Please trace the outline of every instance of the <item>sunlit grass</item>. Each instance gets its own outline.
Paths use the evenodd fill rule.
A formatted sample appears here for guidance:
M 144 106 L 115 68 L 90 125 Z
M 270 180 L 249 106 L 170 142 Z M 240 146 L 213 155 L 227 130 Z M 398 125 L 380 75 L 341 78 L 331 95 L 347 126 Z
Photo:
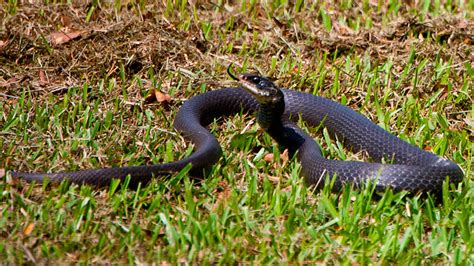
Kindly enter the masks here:
M 281 161 L 277 145 L 261 131 L 251 116 L 238 116 L 219 120 L 209 127 L 223 145 L 224 156 L 210 171 L 204 180 L 193 180 L 185 170 L 172 176 L 159 178 L 135 190 L 117 182 L 104 189 L 62 183 L 58 185 L 0 182 L 0 260 L 17 264 L 30 263 L 70 262 L 91 263 L 193 262 L 230 264 L 234 262 L 263 264 L 290 263 L 323 264 L 370 264 L 374 262 L 404 264 L 470 264 L 474 262 L 472 158 L 474 147 L 468 121 L 473 118 L 472 89 L 474 73 L 471 65 L 452 54 L 445 40 L 412 30 L 404 37 L 412 40 L 398 56 L 380 48 L 382 55 L 356 47 L 317 45 L 319 35 L 335 31 L 334 27 L 344 25 L 355 31 L 369 29 L 380 24 L 387 27 L 403 16 L 413 15 L 421 20 L 446 14 L 454 14 L 470 19 L 474 5 L 460 1 L 419 1 L 417 6 L 408 6 L 398 1 L 356 1 L 344 0 L 335 8 L 330 2 L 275 1 L 264 4 L 252 0 L 230 6 L 222 1 L 207 5 L 192 5 L 184 1 L 165 1 L 159 6 L 143 1 L 115 1 L 111 6 L 95 1 L 82 12 L 82 19 L 93 25 L 93 10 L 110 10 L 109 24 L 118 23 L 129 9 L 137 26 L 147 17 L 165 19 L 170 31 L 178 30 L 179 35 L 201 38 L 204 46 L 200 60 L 187 61 L 170 54 L 164 57 L 160 70 L 149 66 L 137 74 L 130 74 L 125 63 L 117 64 L 117 71 L 110 75 L 106 65 L 101 76 L 92 75 L 87 68 L 81 75 L 81 82 L 53 94 L 30 82 L 16 91 L 5 87 L 0 103 L 0 167 L 30 171 L 53 171 L 168 162 L 190 155 L 192 148 L 172 128 L 172 121 L 183 100 L 205 91 L 231 85 L 224 71 L 232 61 L 244 71 L 256 71 L 276 78 L 279 85 L 337 100 L 363 114 L 382 127 L 409 142 L 455 161 L 465 172 L 465 181 L 457 187 L 444 186 L 442 197 L 437 199 L 391 192 L 375 193 L 372 185 L 357 191 L 348 186 L 338 193 L 331 192 L 329 185 L 318 192 L 305 185 L 299 174 L 300 166 L 295 160 Z M 327 158 L 343 160 L 368 159 L 362 154 L 353 154 L 319 128 L 307 128 L 314 135 Z M 168 106 L 142 103 L 151 88 L 157 88 L 171 95 L 174 101 Z M 48 55 L 66 51 L 59 47 L 50 47 L 46 40 L 36 42 L 48 52 L 37 55 L 35 63 L 46 61 Z M 9 0 L 2 8 L 7 19 L 21 12 L 23 7 Z M 276 160 L 270 163 L 263 156 L 273 153 Z M 436 46 L 427 54 L 423 54 L 427 46 Z M 49 2 L 43 9 L 60 4 Z M 16 64 L 5 59 L 4 64 Z M 144 15 L 151 9 L 153 15 Z

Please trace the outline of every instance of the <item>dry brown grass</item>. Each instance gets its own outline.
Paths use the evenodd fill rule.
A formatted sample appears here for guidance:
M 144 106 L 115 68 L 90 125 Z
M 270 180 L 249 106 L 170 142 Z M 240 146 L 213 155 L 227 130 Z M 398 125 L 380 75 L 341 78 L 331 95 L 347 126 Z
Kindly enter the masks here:
M 119 78 L 120 66 L 124 65 L 128 81 L 134 74 L 143 78 L 150 67 L 162 75 L 182 69 L 188 70 L 218 85 L 225 75 L 221 68 L 231 62 L 240 62 L 246 49 L 256 47 L 250 50 L 253 64 L 265 72 L 272 57 L 281 57 L 289 50 L 295 58 L 303 63 L 303 69 L 298 69 L 298 74 L 314 68 L 314 54 L 326 52 L 332 54 L 337 50 L 341 60 L 346 60 L 340 55 L 356 53 L 370 56 L 372 62 L 384 62 L 389 59 L 394 61 L 395 74 L 402 71 L 409 55 L 411 46 L 416 46 L 417 55 L 424 59 L 438 53 L 446 61 L 451 60 L 457 76 L 462 76 L 465 63 L 474 61 L 474 22 L 461 17 L 447 15 L 421 21 L 413 16 L 407 16 L 401 12 L 399 17 L 391 17 L 389 22 L 382 23 L 379 13 L 371 17 L 373 24 L 370 29 L 362 29 L 357 32 L 345 25 L 335 22 L 331 32 L 325 31 L 316 12 L 304 12 L 288 17 L 268 19 L 261 7 L 256 7 L 252 16 L 243 12 L 228 12 L 216 13 L 213 5 L 197 5 L 197 18 L 203 18 L 217 29 L 222 29 L 230 16 L 234 17 L 234 24 L 224 39 L 214 34 L 209 40 L 204 39 L 202 30 L 198 26 L 200 21 L 195 22 L 186 30 L 179 29 L 182 22 L 178 17 L 163 17 L 163 7 L 150 6 L 149 11 L 138 13 L 136 9 L 124 5 L 118 15 L 113 8 L 96 9 L 90 22 L 85 21 L 89 5 L 23 5 L 15 16 L 3 15 L 0 36 L 0 60 L 1 66 L 0 87 L 4 88 L 3 93 L 19 96 L 22 88 L 27 87 L 42 94 L 61 91 L 71 86 L 80 86 L 84 83 L 94 84 L 100 79 Z M 56 32 L 81 32 L 80 38 L 55 46 L 50 43 L 51 34 Z M 347 19 L 364 18 L 358 8 L 351 11 L 334 9 L 331 17 L 343 16 Z M 264 40 L 270 43 L 263 49 L 254 46 Z M 230 51 L 220 49 L 227 43 L 232 43 L 234 48 Z M 460 86 L 459 79 L 453 79 L 454 86 Z M 327 66 L 338 65 L 338 58 Z M 350 76 L 342 76 L 342 83 L 346 79 L 354 79 Z M 239 37 L 233 36 L 232 31 L 241 33 Z M 287 79 L 284 85 L 288 85 L 291 79 Z M 327 76 L 329 82 L 333 76 Z M 239 9 L 233 5 L 232 10 Z M 221 66 L 216 68 L 217 61 Z

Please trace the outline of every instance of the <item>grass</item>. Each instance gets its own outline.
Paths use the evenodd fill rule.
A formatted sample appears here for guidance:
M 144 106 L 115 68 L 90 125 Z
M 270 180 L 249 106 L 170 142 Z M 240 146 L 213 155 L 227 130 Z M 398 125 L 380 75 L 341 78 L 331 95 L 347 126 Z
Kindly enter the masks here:
M 255 71 L 278 78 L 278 85 L 319 95 L 341 102 L 362 113 L 385 129 L 418 146 L 455 161 L 465 172 L 464 182 L 457 187 L 445 186 L 441 199 L 388 191 L 376 194 L 371 185 L 359 191 L 346 187 L 338 193 L 331 193 L 329 187 L 317 192 L 305 185 L 299 174 L 300 166 L 296 161 L 280 159 L 277 146 L 258 126 L 251 116 L 238 116 L 216 122 L 210 126 L 224 148 L 224 155 L 203 180 L 192 180 L 185 170 L 173 176 L 159 178 L 133 191 L 117 182 L 104 189 L 62 183 L 58 185 L 3 181 L 0 185 L 0 260 L 12 264 L 35 263 L 127 263 L 132 264 L 156 262 L 182 263 L 191 262 L 210 263 L 304 264 L 474 264 L 474 187 L 472 182 L 473 130 L 473 4 L 461 1 L 420 1 L 419 6 L 393 1 L 342 1 L 336 6 L 329 2 L 277 1 L 266 4 L 253 1 L 231 5 L 218 1 L 213 4 L 189 4 L 185 1 L 166 1 L 160 5 L 141 1 L 122 3 L 118 0 L 111 6 L 94 1 L 88 6 L 77 6 L 59 1 L 34 6 L 8 1 L 0 6 L 0 147 L 0 168 L 28 171 L 55 171 L 125 165 L 138 165 L 174 161 L 191 153 L 193 148 L 172 130 L 172 120 L 183 101 L 204 91 L 232 85 L 224 70 L 231 61 L 240 64 L 242 71 Z M 315 135 L 327 158 L 346 160 L 368 160 L 364 154 L 352 154 L 340 142 L 330 139 L 326 129 L 305 128 Z M 60 16 L 71 18 L 73 28 L 90 31 L 82 38 L 55 47 L 48 42 L 48 35 L 65 25 Z M 172 96 L 170 105 L 144 102 L 151 89 L 158 89 Z M 263 160 L 266 154 L 274 154 L 274 162 Z

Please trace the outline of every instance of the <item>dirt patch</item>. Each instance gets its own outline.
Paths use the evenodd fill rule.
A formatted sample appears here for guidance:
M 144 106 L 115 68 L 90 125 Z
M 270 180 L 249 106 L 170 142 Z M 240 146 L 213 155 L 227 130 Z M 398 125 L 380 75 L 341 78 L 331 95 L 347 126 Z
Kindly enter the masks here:
M 22 8 L 21 13 L 8 19 L 4 25 L 0 39 L 5 42 L 1 50 L 1 56 L 0 62 L 3 66 L 0 76 L 0 83 L 11 91 L 21 86 L 28 86 L 36 90 L 54 91 L 66 86 L 79 86 L 85 82 L 94 84 L 98 79 L 119 78 L 121 66 L 125 70 L 126 78 L 136 74 L 145 74 L 149 67 L 153 67 L 157 72 L 164 68 L 175 68 L 178 62 L 181 66 L 187 66 L 186 62 L 193 62 L 201 59 L 192 35 L 177 31 L 173 26 L 160 19 L 156 15 L 150 14 L 140 17 L 135 16 L 132 11 L 123 11 L 121 23 L 114 23 L 107 19 L 112 15 L 106 11 L 98 11 L 97 20 L 89 23 L 85 23 L 86 7 L 76 8 L 65 6 L 53 6 L 46 8 L 41 8 L 45 11 L 39 16 L 39 8 L 35 7 Z M 81 31 L 81 37 L 56 46 L 51 43 L 50 36 L 55 33 L 66 33 Z M 70 18 L 70 27 L 63 25 L 65 18 Z M 45 78 L 39 77 L 42 70 L 45 74 Z
M 334 20 L 332 30 L 328 33 L 321 24 L 319 15 L 311 13 L 298 13 L 292 20 L 275 17 L 271 20 L 266 19 L 263 11 L 257 9 L 257 20 L 248 14 L 239 13 L 232 17 L 233 25 L 226 28 L 227 32 L 242 30 L 242 36 L 219 38 L 218 32 L 229 24 L 230 12 L 222 12 L 219 16 L 206 5 L 197 10 L 197 17 L 208 19 L 214 33 L 208 40 L 204 36 L 203 30 L 192 26 L 183 31 L 182 20 L 164 17 L 162 9 L 151 9 L 145 13 L 138 13 L 134 8 L 122 8 L 118 18 L 112 8 L 97 8 L 89 19 L 90 5 L 59 5 L 43 6 L 25 5 L 13 16 L 5 16 L 0 33 L 0 86 L 5 94 L 18 95 L 21 87 L 27 87 L 34 91 L 54 92 L 72 86 L 81 86 L 84 82 L 95 84 L 99 79 L 120 78 L 121 67 L 127 79 L 134 75 L 145 76 L 150 68 L 159 73 L 166 71 L 175 71 L 182 68 L 197 72 L 210 72 L 217 57 L 223 58 L 223 64 L 241 60 L 243 54 L 253 54 L 253 60 L 259 60 L 262 66 L 266 67 L 269 57 L 282 55 L 282 50 L 290 50 L 303 60 L 309 60 L 315 52 L 326 52 L 332 55 L 343 55 L 349 53 L 368 53 L 374 61 L 394 60 L 394 65 L 403 66 L 410 54 L 410 47 L 415 46 L 418 57 L 431 57 L 437 53 L 445 60 L 451 60 L 456 67 L 468 62 L 473 62 L 474 22 L 458 17 L 443 16 L 422 21 L 412 16 L 396 19 L 385 27 L 375 19 L 371 29 L 360 29 L 356 31 Z M 51 36 L 55 33 L 74 33 L 81 32 L 80 37 L 58 45 L 52 45 Z M 255 41 L 269 41 L 269 46 L 262 49 L 249 49 Z M 231 50 L 220 49 L 230 42 L 234 43 Z M 310 22 L 303 25 L 299 21 Z M 460 67 L 457 71 L 463 71 L 464 67 Z M 309 61 L 308 68 L 313 67 Z M 344 14 L 349 17 L 355 14 Z

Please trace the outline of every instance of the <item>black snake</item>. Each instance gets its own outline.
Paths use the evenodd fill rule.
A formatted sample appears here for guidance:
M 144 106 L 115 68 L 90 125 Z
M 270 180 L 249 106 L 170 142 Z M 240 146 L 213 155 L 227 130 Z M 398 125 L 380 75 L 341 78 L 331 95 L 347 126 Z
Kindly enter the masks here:
M 308 183 L 322 186 L 325 182 L 334 178 L 334 190 L 340 189 L 343 184 L 348 183 L 359 186 L 370 180 L 375 183 L 377 189 L 389 188 L 414 192 L 427 191 L 439 191 L 448 176 L 451 183 L 460 183 L 463 178 L 463 171 L 453 162 L 421 149 L 394 136 L 351 109 L 336 102 L 310 94 L 277 88 L 270 80 L 256 75 L 243 74 L 233 77 L 241 82 L 244 88 L 226 88 L 207 92 L 193 97 L 184 103 L 178 112 L 174 121 L 174 127 L 195 145 L 194 152 L 188 157 L 175 162 L 163 164 L 126 167 L 82 170 L 74 172 L 47 173 L 34 173 L 10 172 L 12 177 L 32 181 L 41 182 L 47 176 L 52 182 L 67 179 L 75 183 L 84 183 L 101 186 L 109 185 L 113 178 L 124 179 L 129 175 L 131 184 L 146 183 L 154 176 L 167 175 L 181 171 L 186 165 L 191 164 L 191 174 L 199 174 L 219 160 L 222 152 L 220 145 L 212 134 L 206 129 L 207 125 L 217 118 L 243 112 L 245 113 L 258 111 L 257 119 L 260 125 L 277 141 L 292 154 L 296 153 L 302 167 L 302 173 Z M 334 136 L 342 140 L 354 151 L 366 151 L 377 163 L 331 160 L 324 158 L 317 143 L 293 123 L 300 118 L 310 125 L 323 125 Z M 392 164 L 381 164 L 381 160 L 388 160 Z

